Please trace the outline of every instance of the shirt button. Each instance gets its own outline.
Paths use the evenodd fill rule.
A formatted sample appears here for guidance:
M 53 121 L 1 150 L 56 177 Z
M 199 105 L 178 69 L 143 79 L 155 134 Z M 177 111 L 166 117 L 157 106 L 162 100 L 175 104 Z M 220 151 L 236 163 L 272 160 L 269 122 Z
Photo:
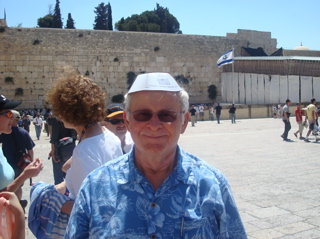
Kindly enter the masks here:
M 155 208 L 156 207 L 156 203 L 152 202 L 151 205 L 152 208 Z
M 156 239 L 157 238 L 155 234 L 151 234 L 151 239 Z

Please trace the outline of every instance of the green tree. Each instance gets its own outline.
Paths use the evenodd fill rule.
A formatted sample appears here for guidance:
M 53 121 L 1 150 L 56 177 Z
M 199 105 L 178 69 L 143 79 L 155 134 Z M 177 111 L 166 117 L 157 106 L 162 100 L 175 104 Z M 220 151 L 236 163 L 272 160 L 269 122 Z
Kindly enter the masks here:
M 113 24 L 112 15 L 112 11 L 111 6 L 109 1 L 108 3 L 108 30 L 113 30 Z
M 153 32 L 176 33 L 182 33 L 180 29 L 180 25 L 177 19 L 169 12 L 168 8 L 164 8 L 157 4 L 156 8 L 152 11 L 145 11 L 139 15 L 135 14 L 125 19 L 123 18 L 115 24 L 115 28 L 120 31 L 132 31 Z
M 68 13 L 68 17 L 65 28 L 68 29 L 77 29 L 75 27 L 75 23 L 71 15 L 71 13 Z
M 216 98 L 217 94 L 217 87 L 215 85 L 211 85 L 209 86 L 208 87 L 208 91 L 207 89 L 208 93 L 208 97 L 213 100 Z
M 94 12 L 96 15 L 94 23 L 95 22 L 93 29 L 96 30 L 108 30 L 108 5 L 103 4 L 105 3 L 101 3 L 95 8 Z
M 56 3 L 53 15 L 53 28 L 63 28 L 63 25 L 61 15 L 60 7 L 59 4 L 60 6 L 60 1 L 58 0 L 56 0 Z
M 38 23 L 38 27 L 47 28 L 52 28 L 53 26 L 53 15 L 49 13 L 50 14 L 48 14 L 45 16 L 41 18 L 38 18 L 37 23 Z
M 124 101 L 124 95 L 122 94 L 117 94 L 119 95 L 114 95 L 111 99 L 112 102 L 115 103 L 123 103 Z

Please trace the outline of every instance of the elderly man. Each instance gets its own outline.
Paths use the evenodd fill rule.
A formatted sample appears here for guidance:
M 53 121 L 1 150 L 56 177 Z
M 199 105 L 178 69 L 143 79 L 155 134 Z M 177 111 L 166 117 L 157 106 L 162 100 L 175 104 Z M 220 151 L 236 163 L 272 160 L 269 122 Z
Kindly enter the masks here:
M 177 144 L 180 134 L 184 133 L 189 120 L 188 105 L 188 94 L 180 88 L 172 76 L 165 73 L 150 73 L 138 76 L 128 93 L 124 115 L 125 123 L 134 141 L 134 148 L 130 153 L 109 162 L 89 175 L 83 183 L 71 215 L 65 238 L 201 238 L 247 238 L 244 228 L 228 183 L 224 176 L 219 171 L 202 160 L 182 150 Z
M 129 152 L 133 146 L 133 142 L 130 133 L 128 132 L 126 127 L 124 123 L 123 115 L 124 109 L 124 105 L 120 104 L 112 104 L 107 107 L 107 115 L 104 121 L 104 126 L 113 133 L 120 139 L 121 143 L 121 147 L 123 151 L 124 154 Z

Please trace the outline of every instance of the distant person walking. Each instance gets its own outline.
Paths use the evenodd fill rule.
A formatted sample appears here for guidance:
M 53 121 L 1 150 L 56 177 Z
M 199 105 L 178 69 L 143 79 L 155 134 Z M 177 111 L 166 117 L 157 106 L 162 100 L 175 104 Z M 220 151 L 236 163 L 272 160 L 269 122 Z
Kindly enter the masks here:
M 29 134 L 30 130 L 30 125 L 31 123 L 28 115 L 24 115 L 23 117 L 22 124 L 23 127 Z
M 36 136 L 38 140 L 40 139 L 41 131 L 43 124 L 43 120 L 41 118 L 39 112 L 33 120 L 33 124 L 35 125 Z
M 199 107 L 200 120 L 204 121 L 204 107 L 201 103 L 201 105 L 199 105 L 198 109 Z
M 220 117 L 222 108 L 218 102 L 217 105 L 215 109 L 216 113 L 217 123 L 220 124 Z
M 315 98 L 312 98 L 311 101 L 311 105 L 310 103 L 307 107 L 306 113 L 306 117 L 308 120 L 309 125 L 309 129 L 306 136 L 304 141 L 306 142 L 310 142 L 308 138 L 312 131 L 313 131 L 316 121 L 317 117 L 316 112 L 316 103 L 317 105 Z M 316 138 L 316 142 L 320 139 Z
M 190 110 L 189 110 L 191 118 L 191 123 L 193 128 L 195 126 L 196 112 L 195 106 L 193 104 Z
M 214 121 L 214 105 L 213 105 L 209 107 L 209 116 L 211 121 Z
M 290 112 L 289 106 L 291 105 L 291 101 L 288 99 L 287 98 L 286 103 L 283 108 L 282 115 L 282 119 L 284 123 L 285 127 L 284 132 L 281 136 L 282 137 L 284 141 L 289 141 L 291 140 L 287 138 L 288 136 L 288 132 L 290 131 L 291 127 L 290 121 L 289 118 L 291 113 Z
M 302 114 L 301 105 L 300 103 L 297 103 L 297 109 L 296 107 L 295 113 L 296 121 L 298 125 L 298 129 L 294 134 L 297 139 L 298 135 L 299 132 L 299 139 L 303 139 L 303 140 L 306 138 L 302 137 L 303 129 L 304 129 L 303 120 Z M 306 119 L 305 120 L 306 122 Z
M 236 113 L 235 115 L 236 110 L 236 108 L 233 103 L 231 107 L 229 110 L 229 114 L 232 124 L 235 124 L 236 123 L 235 118 L 236 120 Z

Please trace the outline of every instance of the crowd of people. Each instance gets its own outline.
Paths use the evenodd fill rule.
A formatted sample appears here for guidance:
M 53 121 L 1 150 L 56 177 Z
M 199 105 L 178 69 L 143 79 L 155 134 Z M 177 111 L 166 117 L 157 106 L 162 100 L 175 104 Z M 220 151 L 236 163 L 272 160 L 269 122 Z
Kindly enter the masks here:
M 191 126 L 194 127 L 198 120 L 203 121 L 204 121 L 205 110 L 208 110 L 209 120 L 213 121 L 215 120 L 214 115 L 216 116 L 217 123 L 220 124 L 220 119 L 222 108 L 223 107 L 219 104 L 221 103 L 215 103 L 211 104 L 192 104 L 189 110 L 191 122 Z M 236 108 L 234 104 L 225 108 L 228 109 L 229 115 L 230 120 L 231 118 L 231 123 L 234 124 L 236 123 Z
M 54 84 L 48 92 L 48 101 L 52 109 L 44 121 L 40 114 L 35 113 L 34 118 L 28 125 L 34 124 L 37 140 L 44 128 L 50 138 L 51 148 L 49 155 L 52 159 L 54 178 L 54 182 L 37 182 L 33 184 L 30 194 L 30 208 L 28 214 L 28 227 L 37 238 L 143 238 L 176 238 L 181 237 L 190 238 L 196 236 L 203 238 L 247 238 L 246 233 L 226 178 L 216 169 L 199 158 L 184 151 L 178 144 L 179 135 L 184 133 L 190 118 L 194 117 L 189 108 L 188 93 L 179 86 L 171 75 L 164 73 L 151 73 L 139 75 L 125 97 L 125 104 L 112 104 L 106 107 L 104 91 L 91 80 L 71 68 L 66 67 L 62 75 Z M 24 169 L 10 165 L 11 159 L 9 154 L 3 155 L 0 149 L 0 199 L 5 202 L 0 205 L 0 209 L 7 208 L 16 220 L 13 222 L 6 221 L 8 229 L 11 222 L 14 226 L 14 230 L 9 231 L 11 238 L 24 238 L 25 219 L 19 191 L 24 181 L 39 174 L 43 166 L 40 159 L 36 159 L 32 150 L 35 145 L 22 123 L 20 128 L 14 125 L 20 120 L 14 110 L 21 102 L 11 101 L 1 95 L 0 100 L 0 135 L 13 136 L 10 140 L 2 141 L 3 152 L 5 143 L 21 157 L 21 150 L 31 156 L 31 163 Z M 201 104 L 198 108 L 199 120 L 204 120 L 204 111 L 209 110 L 210 119 L 214 121 L 214 112 L 218 121 L 220 104 L 207 106 Z M 235 107 L 231 106 L 228 113 L 235 124 Z M 21 136 L 15 140 L 13 134 L 22 131 L 25 139 Z M 20 147 L 18 152 L 18 139 L 28 142 Z
M 315 142 L 318 142 L 320 139 L 320 137 L 318 137 L 320 129 L 319 127 L 318 118 L 320 115 L 320 109 L 318 106 L 315 98 L 312 98 L 309 105 L 303 109 L 301 103 L 296 103 L 295 118 L 296 122 L 298 126 L 298 130 L 293 133 L 295 137 L 306 142 L 310 142 L 309 138 L 311 134 L 315 137 Z M 288 98 L 283 107 L 280 107 L 280 114 L 283 121 L 285 127 L 282 136 L 283 140 L 288 142 L 293 141 L 288 138 L 288 134 L 291 129 L 290 114 L 291 116 L 290 107 L 292 103 Z M 303 132 L 304 128 L 308 128 L 308 131 L 305 137 L 303 137 Z M 298 136 L 299 133 L 299 138 Z

